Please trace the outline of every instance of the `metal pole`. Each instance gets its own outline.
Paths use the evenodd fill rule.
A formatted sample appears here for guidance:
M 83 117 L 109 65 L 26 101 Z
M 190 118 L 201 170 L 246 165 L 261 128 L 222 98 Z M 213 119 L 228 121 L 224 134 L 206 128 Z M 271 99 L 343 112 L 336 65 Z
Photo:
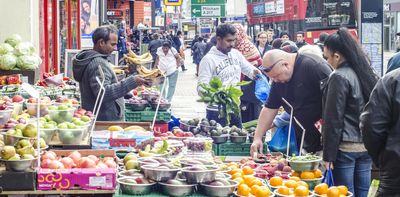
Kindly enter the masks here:
M 166 25 L 167 21 L 167 8 L 165 5 L 164 14 L 164 30 L 166 33 L 167 29 L 166 27 L 167 23 Z
M 155 17 L 156 16 L 155 12 L 156 14 L 155 10 L 156 12 L 155 7 L 156 0 L 152 0 L 151 3 L 151 14 L 152 12 L 151 19 L 151 26 L 154 27 L 155 27 Z

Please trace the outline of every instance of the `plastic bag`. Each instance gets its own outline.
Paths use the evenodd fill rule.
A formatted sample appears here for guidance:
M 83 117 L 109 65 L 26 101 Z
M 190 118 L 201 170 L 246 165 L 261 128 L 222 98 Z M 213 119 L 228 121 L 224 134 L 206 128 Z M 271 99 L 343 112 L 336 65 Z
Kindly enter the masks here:
M 177 118 L 173 116 L 171 116 L 171 119 L 168 123 L 168 127 L 169 131 L 172 131 L 173 129 L 173 127 L 180 127 L 180 118 Z
M 286 154 L 287 149 L 288 135 L 289 126 L 285 126 L 277 129 L 271 140 L 268 145 L 268 149 L 272 152 L 280 152 Z M 292 125 L 292 128 L 290 134 L 289 154 L 290 155 L 294 155 L 292 154 L 298 155 L 299 151 L 298 153 L 297 141 L 294 127 Z
M 264 75 L 260 74 L 259 73 L 258 78 L 255 82 L 255 94 L 258 99 L 263 103 L 264 103 L 267 101 L 269 94 L 270 90 L 270 86 L 267 79 Z
M 329 187 L 334 186 L 334 181 L 333 177 L 332 170 L 333 169 L 330 168 L 326 169 L 326 170 L 324 174 L 324 178 L 322 179 L 322 183 L 326 183 L 328 186 Z
M 368 193 L 368 196 L 366 197 L 375 197 L 377 193 L 377 191 L 379 187 L 379 182 L 380 184 L 379 180 L 373 179 L 370 186 Z

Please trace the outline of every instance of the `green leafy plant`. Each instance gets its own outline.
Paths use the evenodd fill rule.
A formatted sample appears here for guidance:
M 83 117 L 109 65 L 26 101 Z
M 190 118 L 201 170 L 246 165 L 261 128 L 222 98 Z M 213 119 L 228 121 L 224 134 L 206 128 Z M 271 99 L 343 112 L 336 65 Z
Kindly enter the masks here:
M 213 77 L 209 83 L 210 84 L 200 84 L 201 90 L 201 98 L 197 101 L 203 102 L 211 106 L 214 105 L 218 106 L 219 118 L 225 118 L 229 126 L 232 114 L 240 114 L 240 96 L 244 95 L 239 87 L 250 84 L 252 82 L 245 81 L 232 85 L 223 86 L 221 80 L 217 77 Z

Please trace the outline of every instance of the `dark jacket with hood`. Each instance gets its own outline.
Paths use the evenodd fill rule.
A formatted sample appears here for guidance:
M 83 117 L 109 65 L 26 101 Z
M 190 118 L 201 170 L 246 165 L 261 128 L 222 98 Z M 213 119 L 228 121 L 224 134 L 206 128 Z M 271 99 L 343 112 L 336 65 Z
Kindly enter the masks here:
M 108 55 L 105 55 L 93 50 L 83 50 L 73 58 L 73 75 L 75 79 L 79 84 L 81 95 L 81 104 L 84 109 L 92 111 L 93 110 L 100 87 L 96 79 L 96 75 L 101 80 L 100 72 L 98 68 L 101 67 L 104 73 L 105 80 L 104 81 L 105 94 L 98 116 L 97 120 L 104 121 L 122 121 L 124 113 L 124 95 L 133 89 L 137 87 L 137 83 L 132 76 L 126 78 L 118 82 L 117 78 L 110 65 L 111 65 L 108 61 Z
M 360 119 L 361 121 L 360 126 L 362 133 L 365 147 L 375 164 L 380 169 L 380 183 L 378 191 L 379 196 L 400 196 L 400 169 L 399 165 L 400 157 L 400 79 L 400 69 L 397 69 L 383 76 L 377 83 L 371 94 L 369 101 L 365 107 Z

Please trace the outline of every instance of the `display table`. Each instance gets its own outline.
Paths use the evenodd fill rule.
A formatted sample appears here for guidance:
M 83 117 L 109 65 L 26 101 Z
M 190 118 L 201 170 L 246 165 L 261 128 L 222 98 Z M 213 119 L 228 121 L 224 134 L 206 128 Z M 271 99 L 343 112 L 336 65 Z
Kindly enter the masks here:
M 47 191 L 35 190 L 33 191 L 4 191 L 0 193 L 0 195 L 86 195 L 98 195 L 109 194 L 110 196 L 114 194 L 115 192 L 115 190 L 51 190 Z

